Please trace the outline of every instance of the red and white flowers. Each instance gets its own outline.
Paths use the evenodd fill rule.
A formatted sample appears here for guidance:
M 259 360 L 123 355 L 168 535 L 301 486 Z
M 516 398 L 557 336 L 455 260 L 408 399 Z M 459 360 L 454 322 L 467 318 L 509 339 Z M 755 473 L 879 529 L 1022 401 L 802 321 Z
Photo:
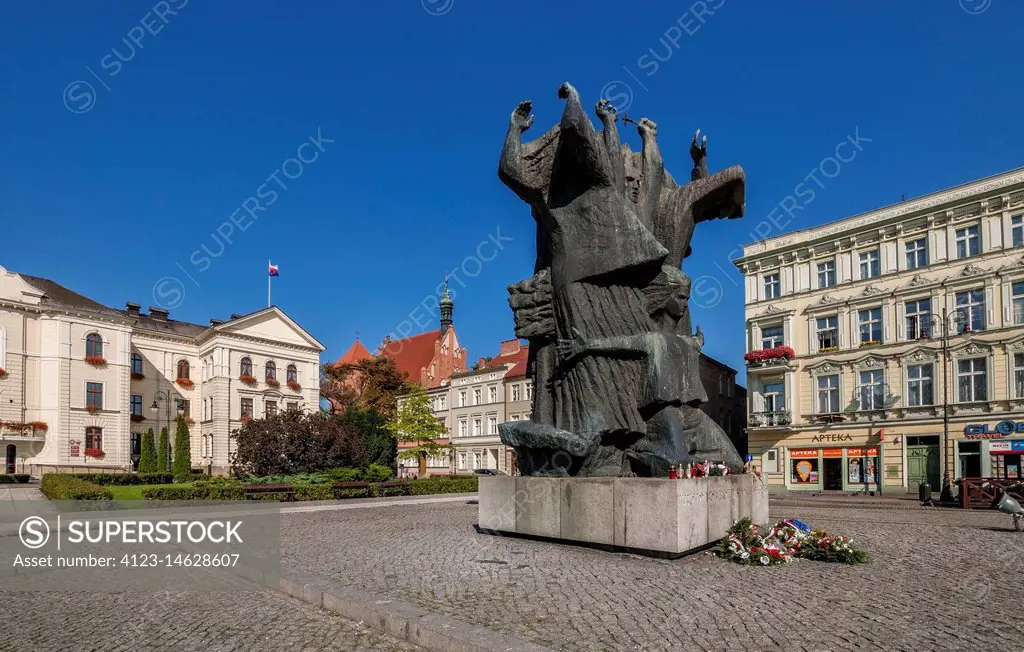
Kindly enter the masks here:
M 95 448 L 87 448 L 84 450 L 84 454 L 86 457 L 97 458 L 102 458 L 106 455 L 101 449 Z
M 88 356 L 85 356 L 84 361 L 89 365 L 97 367 L 101 367 L 106 365 L 106 360 L 102 356 L 96 355 L 92 355 Z
M 863 563 L 867 561 L 866 553 L 855 548 L 851 539 L 840 535 L 834 535 L 810 528 L 799 521 L 791 520 L 780 521 L 766 530 L 755 525 L 747 518 L 737 522 L 719 544 L 717 555 L 742 564 L 775 565 L 790 562 L 796 558 L 845 563 Z
M 795 356 L 794 348 L 784 345 L 776 347 L 749 352 L 744 355 L 744 360 L 752 364 L 763 364 L 771 361 L 780 360 L 792 360 Z

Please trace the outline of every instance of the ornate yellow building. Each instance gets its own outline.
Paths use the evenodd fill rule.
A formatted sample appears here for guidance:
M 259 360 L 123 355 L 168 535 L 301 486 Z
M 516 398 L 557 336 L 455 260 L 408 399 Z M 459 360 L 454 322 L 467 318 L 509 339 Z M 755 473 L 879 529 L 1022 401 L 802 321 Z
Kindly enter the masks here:
M 1020 477 L 1024 437 L 1024 376 L 1024 172 L 1022 168 L 814 228 L 790 233 L 748 245 L 736 265 L 744 272 L 749 394 L 749 451 L 773 489 L 907 492 L 927 480 L 937 492 L 947 471 L 951 477 Z

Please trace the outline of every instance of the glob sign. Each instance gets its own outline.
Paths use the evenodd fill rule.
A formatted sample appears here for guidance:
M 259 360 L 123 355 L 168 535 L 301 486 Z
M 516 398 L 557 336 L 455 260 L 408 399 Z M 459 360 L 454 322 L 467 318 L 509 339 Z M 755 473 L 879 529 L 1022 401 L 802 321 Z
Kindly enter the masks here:
M 1003 420 L 993 427 L 987 424 L 970 424 L 964 427 L 965 437 L 973 439 L 985 439 L 1005 437 L 1014 434 L 1019 434 L 1024 433 L 1024 422 L 1016 422 L 1012 420 Z

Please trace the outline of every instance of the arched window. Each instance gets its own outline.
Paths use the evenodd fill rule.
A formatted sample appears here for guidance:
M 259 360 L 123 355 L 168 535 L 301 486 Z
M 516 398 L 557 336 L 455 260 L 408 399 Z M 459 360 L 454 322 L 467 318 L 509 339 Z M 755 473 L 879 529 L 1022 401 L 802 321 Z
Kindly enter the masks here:
M 294 364 L 290 364 L 287 368 L 286 373 L 286 381 L 289 383 L 297 383 L 297 369 Z
M 179 360 L 177 367 L 177 379 L 190 380 L 190 366 L 188 360 Z
M 103 357 L 103 341 L 101 335 L 97 333 L 90 333 L 86 338 L 86 357 Z
M 240 362 L 240 376 L 253 376 L 253 367 L 251 359 L 247 357 L 243 357 Z
M 269 381 L 276 380 L 276 364 L 272 361 L 268 361 L 265 366 L 265 380 Z
M 131 353 L 131 374 L 134 375 L 139 376 L 143 375 L 143 359 L 140 353 Z

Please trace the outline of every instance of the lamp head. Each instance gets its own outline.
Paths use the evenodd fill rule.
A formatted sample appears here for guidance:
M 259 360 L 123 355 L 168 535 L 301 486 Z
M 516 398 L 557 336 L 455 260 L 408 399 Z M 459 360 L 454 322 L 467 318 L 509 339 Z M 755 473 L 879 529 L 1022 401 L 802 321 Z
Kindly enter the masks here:
M 155 399 L 150 407 L 151 411 L 155 414 L 158 413 L 159 409 L 158 403 Z
M 1004 513 L 1011 515 L 1024 515 L 1024 507 L 1021 506 L 1019 502 L 1010 496 L 1009 494 L 1004 492 L 993 507 Z

